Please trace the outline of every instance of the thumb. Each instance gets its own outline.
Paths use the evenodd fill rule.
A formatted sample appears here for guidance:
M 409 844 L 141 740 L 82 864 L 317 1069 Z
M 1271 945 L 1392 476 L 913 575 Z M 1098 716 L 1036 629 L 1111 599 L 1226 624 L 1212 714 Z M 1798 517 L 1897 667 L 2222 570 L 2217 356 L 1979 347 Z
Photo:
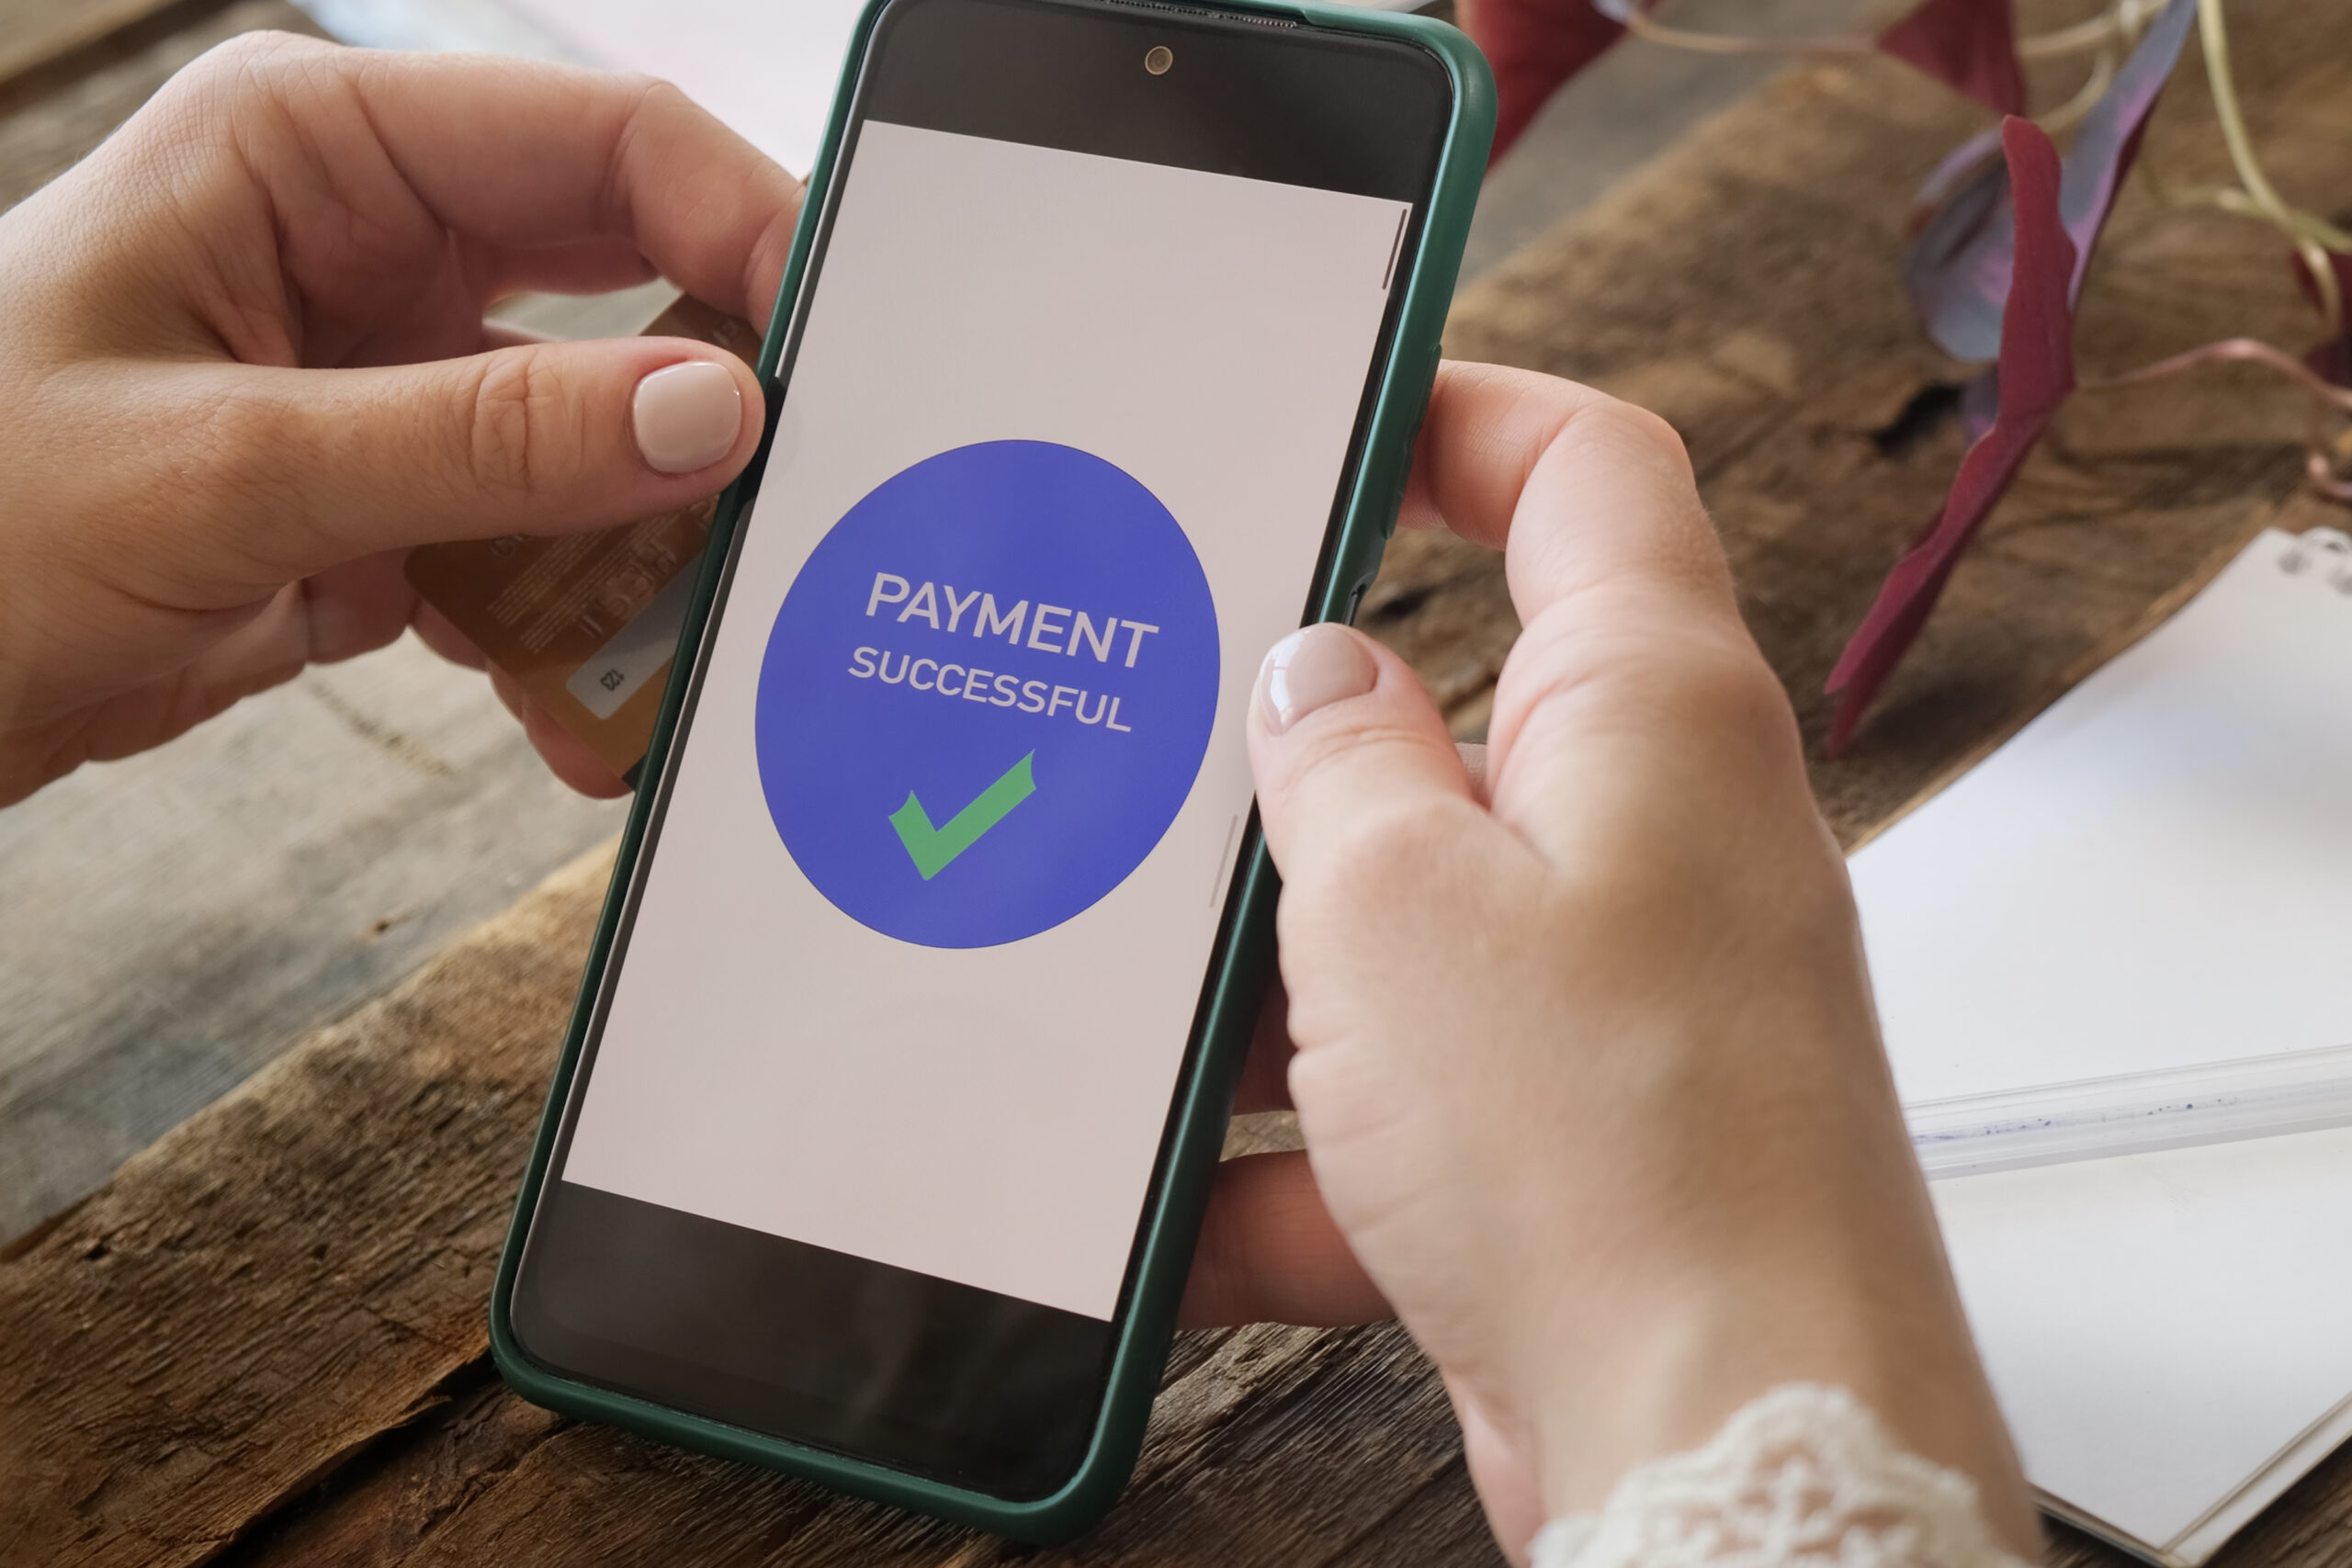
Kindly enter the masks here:
M 229 386 L 196 389 L 209 406 L 202 457 L 175 466 L 192 481 L 172 525 L 181 548 L 202 547 L 222 571 L 249 572 L 257 584 L 290 581 L 360 556 L 441 540 L 582 531 L 616 525 L 692 503 L 716 492 L 750 460 L 763 430 L 763 396 L 752 369 L 726 351 L 686 339 L 632 338 L 515 345 L 457 359 L 369 369 L 191 367 L 191 377 L 227 378 Z
M 1396 655 L 1349 626 L 1323 623 L 1302 628 L 1273 647 L 1261 671 L 1249 720 L 1249 742 L 1263 832 L 1277 866 L 1293 886 L 1342 871 L 1413 816 L 1476 804 L 1471 780 L 1439 713 L 1417 677 Z

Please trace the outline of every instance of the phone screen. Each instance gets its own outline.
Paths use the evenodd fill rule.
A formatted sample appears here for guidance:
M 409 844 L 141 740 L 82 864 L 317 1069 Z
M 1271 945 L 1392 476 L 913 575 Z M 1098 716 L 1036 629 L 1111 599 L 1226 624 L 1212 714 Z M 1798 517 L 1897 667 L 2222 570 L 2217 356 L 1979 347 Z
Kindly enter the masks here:
M 1243 719 L 1264 650 L 1300 622 L 1352 453 L 1417 206 L 1408 197 L 1232 172 L 1229 153 L 1164 162 L 1019 136 L 1026 107 L 959 118 L 920 93 L 907 119 L 876 90 L 857 120 L 790 349 L 786 387 L 672 761 L 550 1190 L 601 1227 L 788 1243 L 786 1293 L 920 1296 L 932 1338 L 1054 1343 L 1030 1359 L 1100 1374 L 1251 809 Z M 1143 96 L 1258 40 L 1179 35 L 1164 72 L 1144 66 L 1143 26 L 1121 17 L 1121 89 Z M 554 1291 L 545 1311 L 591 1337 L 616 1337 L 595 1308 Z M 695 1337 L 666 1320 L 660 1357 L 694 1359 Z M 1100 144 L 1099 127 L 1078 125 L 1052 140 Z M 1067 24 L 1066 6 L 1001 8 Z M 1410 192 L 1412 167 L 1382 175 Z

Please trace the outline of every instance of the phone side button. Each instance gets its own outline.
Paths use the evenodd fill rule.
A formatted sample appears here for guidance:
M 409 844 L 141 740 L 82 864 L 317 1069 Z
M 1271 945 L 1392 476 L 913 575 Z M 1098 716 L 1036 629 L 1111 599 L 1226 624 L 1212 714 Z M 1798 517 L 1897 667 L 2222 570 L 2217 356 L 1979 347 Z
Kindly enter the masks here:
M 1402 435 L 1396 459 L 1396 467 L 1400 513 L 1403 493 L 1408 483 L 1418 439 L 1424 423 L 1442 361 L 1442 347 L 1433 341 L 1427 349 L 1423 389 L 1413 421 Z M 1385 520 L 1383 538 L 1393 536 L 1398 513 L 1393 511 Z
M 1382 525 L 1382 536 L 1384 539 L 1393 536 L 1406 491 L 1408 486 L 1417 442 L 1426 415 L 1426 398 L 1422 407 L 1397 443 L 1393 461 L 1397 505 L 1385 513 Z

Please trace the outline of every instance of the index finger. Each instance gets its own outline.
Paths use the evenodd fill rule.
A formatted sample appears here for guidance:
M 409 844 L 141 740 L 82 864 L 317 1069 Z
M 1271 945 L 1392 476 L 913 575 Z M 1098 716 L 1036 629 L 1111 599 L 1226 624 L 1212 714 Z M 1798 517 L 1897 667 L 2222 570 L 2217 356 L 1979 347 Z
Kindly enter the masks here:
M 1423 423 L 1400 519 L 1405 525 L 1442 525 L 1468 540 L 1505 549 L 1511 594 L 1523 626 L 1579 591 L 1602 585 L 1654 587 L 1688 599 L 1693 613 L 1736 617 L 1728 571 L 1697 493 L 1687 456 L 1672 428 L 1654 414 L 1565 378 L 1500 367 L 1448 362 L 1441 366 Z
M 633 245 L 669 282 L 722 310 L 764 324 L 779 286 L 798 211 L 799 182 L 671 85 L 650 77 L 479 55 L 419 55 L 343 49 L 285 38 L 254 47 L 247 64 L 282 98 L 291 122 L 314 133 L 340 106 L 303 100 L 340 96 L 360 111 L 395 174 L 442 225 L 496 247 L 524 252 L 614 240 Z M 357 162 L 338 161 L 337 180 L 365 180 Z

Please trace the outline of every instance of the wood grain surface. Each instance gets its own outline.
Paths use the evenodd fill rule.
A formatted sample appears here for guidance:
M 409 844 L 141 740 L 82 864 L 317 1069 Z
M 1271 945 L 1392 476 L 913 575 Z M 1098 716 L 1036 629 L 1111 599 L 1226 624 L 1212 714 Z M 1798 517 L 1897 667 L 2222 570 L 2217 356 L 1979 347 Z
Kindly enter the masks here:
M 581 961 L 605 864 L 588 856 L 377 1004 L 312 1037 L 126 1166 L 112 1183 L 0 1263 L 0 1561 L 52 1563 L 1492 1563 L 1439 1389 L 1394 1328 L 1327 1333 L 1268 1327 L 1185 1337 L 1171 1365 L 1136 1485 L 1102 1529 L 1068 1548 L 1035 1553 L 532 1410 L 504 1393 L 487 1367 L 483 1315 L 494 1252 Z M 1819 682 L 1891 559 L 1934 507 L 1959 452 L 1949 424 L 1894 434 L 1905 406 L 1959 371 L 1921 344 L 1894 283 L 1905 200 L 1973 118 L 1896 67 L 1869 62 L 1804 70 L 1730 110 L 1459 301 L 1453 351 L 1577 375 L 1660 409 L 1683 431 L 1737 570 L 1749 619 L 1815 736 L 1826 716 Z M 1814 764 L 1826 810 L 1850 840 L 2048 695 L 2067 670 L 2240 536 L 2327 515 L 2295 496 L 2300 407 L 2245 372 L 2077 400 L 1959 574 L 1929 630 L 1848 759 Z M 2087 368 L 2122 368 L 2210 337 L 2248 331 L 2292 344 L 2313 331 L 2272 241 L 2230 220 L 2159 215 L 2143 191 L 2129 198 L 2090 281 L 2081 342 Z M 2274 178 L 2323 207 L 2352 164 L 2352 10 L 2236 0 L 2240 74 Z M 1464 734 L 1476 731 L 1514 627 L 1494 558 L 1428 536 L 1400 539 L 1365 618 L 1413 659 Z M 2224 1568 L 2337 1562 L 2352 1524 L 2352 1454 L 2339 1453 L 2223 1551 Z M 2219 174 L 2191 51 L 2150 140 L 2151 158 L 2178 183 Z M 2058 1562 L 2121 1562 L 2108 1548 L 2060 1530 Z
M 154 38 L 142 27 L 124 26 L 92 35 L 87 58 L 40 65 L 14 77 L 0 70 L 0 211 L 13 206 L 82 157 L 133 112 L 174 73 L 213 45 L 243 32 L 266 28 L 317 33 L 307 17 L 286 0 L 237 0 L 215 6 L 165 6 L 144 0 L 86 6 L 80 0 L 0 0 L 0 40 L 39 36 L 46 11 L 88 13 L 92 18 L 130 12 L 134 21 L 160 16 L 182 24 Z M 68 63 L 88 67 L 65 72 Z
M 7 87 L 121 34 L 165 16 L 199 15 L 206 6 L 187 5 L 185 0 L 12 0 L 6 29 L 0 29 L 0 88 Z

